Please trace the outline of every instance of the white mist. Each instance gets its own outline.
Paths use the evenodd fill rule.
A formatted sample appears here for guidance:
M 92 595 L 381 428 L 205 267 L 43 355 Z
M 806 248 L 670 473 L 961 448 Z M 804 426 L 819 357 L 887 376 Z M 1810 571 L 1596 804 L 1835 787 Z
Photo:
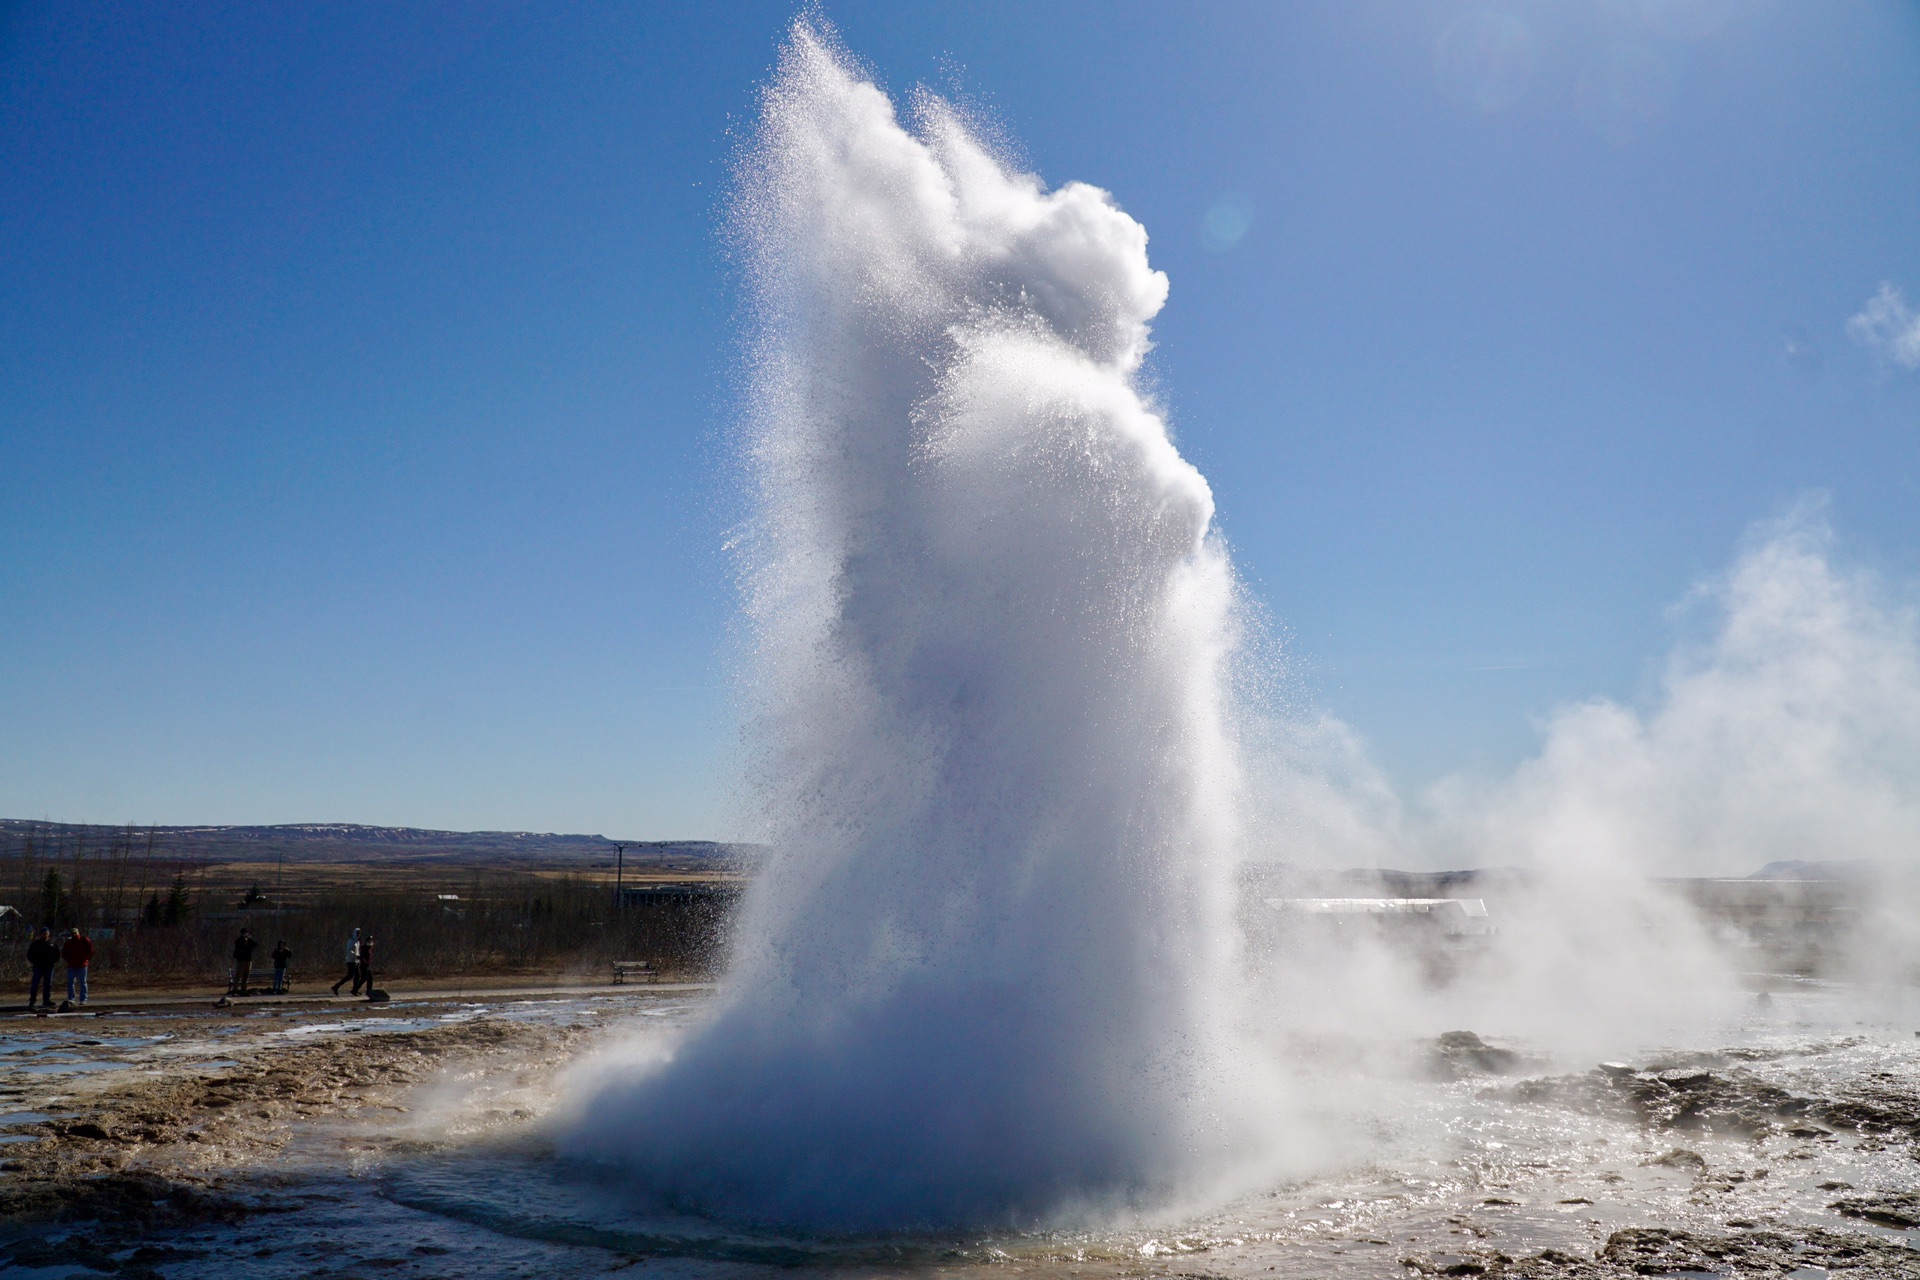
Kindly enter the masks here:
M 1147 263 L 1145 231 L 1097 188 L 1074 183 L 1052 191 L 1001 163 L 939 100 L 919 100 L 913 128 L 815 27 L 800 23 L 783 55 L 741 169 L 736 214 L 759 320 L 750 456 L 758 519 L 745 553 L 760 801 L 775 853 L 744 905 L 732 972 L 716 1012 L 666 1063 L 602 1082 L 570 1144 L 626 1163 L 644 1183 L 704 1211 L 836 1229 L 1049 1224 L 1202 1194 L 1251 1153 L 1262 1150 L 1228 1005 L 1235 985 L 1232 879 L 1239 775 L 1223 690 L 1235 640 L 1233 571 L 1210 529 L 1212 495 L 1134 381 L 1168 282 Z

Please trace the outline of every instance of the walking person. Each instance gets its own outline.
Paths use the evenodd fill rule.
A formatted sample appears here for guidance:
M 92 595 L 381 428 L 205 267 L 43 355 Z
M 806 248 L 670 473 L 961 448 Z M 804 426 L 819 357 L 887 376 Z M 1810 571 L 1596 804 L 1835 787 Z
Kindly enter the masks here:
M 374 999 L 374 939 L 369 933 L 361 938 L 359 969 L 366 986 L 368 1000 Z
M 286 994 L 288 988 L 287 974 L 292 954 L 285 940 L 280 939 L 271 953 L 273 965 L 273 977 L 272 994 Z
M 62 942 L 60 952 L 66 967 L 67 991 L 66 1002 L 84 1005 L 88 1000 L 88 971 L 93 951 L 93 944 L 78 925 L 71 927 L 68 937 Z
M 52 986 L 53 966 L 60 957 L 60 948 L 52 941 L 50 928 L 42 926 L 28 944 L 26 955 L 31 970 L 30 989 L 27 1009 L 33 1009 L 37 995 L 48 1009 L 53 1007 Z
M 341 985 L 349 981 L 353 983 L 352 994 L 358 996 L 361 987 L 360 964 L 360 930 L 356 928 L 351 931 L 346 946 L 347 973 L 331 987 L 332 995 L 339 995 Z
M 252 960 L 259 943 L 250 935 L 250 930 L 243 927 L 233 945 L 234 970 L 229 994 L 247 995 Z

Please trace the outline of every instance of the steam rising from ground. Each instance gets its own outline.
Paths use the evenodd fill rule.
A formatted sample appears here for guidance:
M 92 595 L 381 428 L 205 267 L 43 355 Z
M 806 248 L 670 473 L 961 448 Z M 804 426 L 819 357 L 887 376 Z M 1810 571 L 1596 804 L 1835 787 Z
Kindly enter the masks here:
M 1872 891 L 1837 964 L 1867 982 L 1909 978 L 1920 955 L 1916 884 L 1920 860 L 1920 633 L 1913 608 L 1873 575 L 1835 564 L 1831 534 L 1815 505 L 1755 530 L 1748 547 L 1725 577 L 1698 587 L 1677 613 L 1710 613 L 1709 638 L 1675 648 L 1653 697 L 1640 709 L 1601 697 L 1560 709 L 1544 724 L 1541 751 L 1505 779 L 1450 779 L 1410 803 L 1373 768 L 1357 735 L 1334 718 L 1284 720 L 1268 729 L 1275 746 L 1263 754 L 1269 845 L 1300 861 L 1331 866 L 1515 867 L 1530 873 L 1529 888 L 1509 890 L 1499 936 L 1479 972 L 1434 992 L 1391 953 L 1342 958 L 1303 989 L 1282 991 L 1296 1026 L 1350 1021 L 1361 1010 L 1381 1024 L 1428 1030 L 1449 1022 L 1529 1036 L 1570 1051 L 1615 1054 L 1727 1009 L 1741 994 L 1734 971 L 1755 961 L 1727 948 L 1658 877 L 1747 875 L 1768 862 L 1847 863 Z M 1316 960 L 1306 956 L 1284 972 L 1292 988 Z
M 1920 857 L 1920 633 L 1913 608 L 1872 575 L 1834 563 L 1831 532 L 1815 507 L 1754 530 L 1749 546 L 1725 577 L 1697 587 L 1678 612 L 1712 611 L 1711 638 L 1674 649 L 1651 703 L 1639 709 L 1600 697 L 1560 709 L 1545 723 L 1541 751 L 1506 779 L 1449 779 L 1410 805 L 1372 768 L 1359 737 L 1331 717 L 1287 722 L 1277 731 L 1279 776 L 1270 780 L 1282 840 L 1336 865 L 1519 866 L 1563 874 L 1743 875 L 1771 861 L 1869 861 L 1898 868 Z
M 1669 875 L 1743 875 L 1774 860 L 1871 860 L 1898 866 L 1920 860 L 1920 627 L 1898 589 L 1834 561 L 1831 532 L 1816 505 L 1757 528 L 1729 573 L 1696 588 L 1675 614 L 1710 614 L 1711 637 L 1674 648 L 1649 705 L 1638 708 L 1600 697 L 1559 709 L 1545 722 L 1540 753 L 1506 778 L 1451 778 L 1410 803 L 1373 767 L 1361 737 L 1333 716 L 1282 716 L 1267 726 L 1266 821 L 1278 846 L 1306 851 L 1331 866 L 1496 866 Z
M 1221 688 L 1234 637 L 1231 567 L 1211 533 L 1212 497 L 1134 381 L 1168 282 L 1146 262 L 1146 233 L 1099 189 L 1074 183 L 1052 191 L 997 161 L 942 102 L 923 96 L 912 128 L 818 31 L 802 22 L 784 53 L 742 172 L 737 214 L 762 321 L 751 452 L 760 519 L 747 555 L 747 609 L 756 642 L 760 797 L 776 855 L 746 903 L 730 987 L 715 1018 L 659 1072 L 604 1088 L 578 1143 L 629 1162 L 649 1182 L 710 1210 L 849 1227 L 1036 1222 L 1163 1201 L 1207 1187 L 1249 1142 L 1251 1114 L 1227 1009 L 1233 987 L 1231 871 L 1238 776 Z
M 1712 640 L 1678 650 L 1648 708 L 1595 699 L 1555 714 L 1538 755 L 1506 780 L 1452 780 L 1409 804 L 1382 778 L 1350 727 L 1234 694 L 1260 682 L 1204 479 L 1179 456 L 1136 378 L 1168 282 L 1147 264 L 1145 231 L 1092 186 L 1048 189 L 1004 164 L 937 98 L 917 99 L 911 128 L 832 43 L 804 21 L 794 29 L 740 168 L 736 223 L 758 312 L 749 455 L 758 515 L 744 554 L 759 804 L 775 855 L 743 906 L 731 978 L 709 1021 L 677 1046 L 612 1057 L 576 1097 L 571 1149 L 620 1161 L 657 1193 L 702 1211 L 839 1229 L 1047 1224 L 1217 1197 L 1341 1147 L 1329 1108 L 1367 1101 L 1354 1072 L 1324 1072 L 1329 1036 L 1375 1043 L 1467 1025 L 1576 1053 L 1618 1051 L 1732 1006 L 1736 963 L 1651 875 L 1744 872 L 1773 859 L 1913 859 L 1920 822 L 1920 650 L 1913 617 L 1867 577 L 1835 568 L 1818 518 L 1805 512 L 1761 534 L 1731 572 L 1692 602 L 1720 613 Z M 1239 951 L 1237 869 L 1246 850 L 1301 866 L 1526 866 L 1529 896 L 1478 964 L 1443 981 L 1388 946 L 1251 959 Z
M 1442 798 L 1468 843 L 1496 860 L 1507 855 L 1542 857 L 1569 867 L 1633 867 L 1652 874 L 1743 874 L 1774 860 L 1905 860 L 1920 852 L 1920 653 L 1913 612 L 1886 602 L 1870 576 L 1837 570 L 1828 554 L 1832 536 L 1815 516 L 1802 514 L 1764 532 L 1723 580 L 1698 589 L 1696 602 L 1717 607 L 1721 622 L 1710 642 L 1673 653 L 1654 708 L 1643 714 L 1602 699 L 1563 710 L 1551 721 L 1542 753 L 1484 799 L 1461 787 Z

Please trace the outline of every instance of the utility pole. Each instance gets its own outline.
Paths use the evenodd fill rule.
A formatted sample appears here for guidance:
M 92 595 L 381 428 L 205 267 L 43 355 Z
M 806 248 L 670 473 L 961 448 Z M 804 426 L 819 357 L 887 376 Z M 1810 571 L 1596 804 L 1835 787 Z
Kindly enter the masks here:
M 614 899 L 614 908 L 617 914 L 623 909 L 622 887 L 623 876 L 624 843 L 616 845 L 617 852 L 616 871 L 616 883 Z

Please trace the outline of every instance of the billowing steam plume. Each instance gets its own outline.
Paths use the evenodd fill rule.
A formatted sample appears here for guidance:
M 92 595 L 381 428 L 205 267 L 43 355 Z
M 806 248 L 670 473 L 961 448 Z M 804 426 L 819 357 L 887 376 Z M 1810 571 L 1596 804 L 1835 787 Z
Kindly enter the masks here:
M 1232 570 L 1210 531 L 1212 495 L 1134 382 L 1168 283 L 1146 260 L 1146 232 L 1097 188 L 1073 183 L 1052 191 L 1000 162 L 943 102 L 922 97 L 912 127 L 818 30 L 801 22 L 784 52 L 741 169 L 736 215 L 761 323 L 750 456 L 759 518 L 746 552 L 747 608 L 755 642 L 759 795 L 776 854 L 745 904 L 734 970 L 717 1014 L 660 1068 L 601 1086 L 575 1147 L 616 1158 L 684 1202 L 728 1214 L 838 1228 L 1039 1222 L 1174 1197 L 1215 1177 L 1250 1136 L 1224 1004 L 1232 987 L 1231 867 L 1238 772 L 1221 691 L 1234 638 Z
M 1743 966 L 1658 876 L 1743 873 L 1774 859 L 1914 861 L 1920 820 L 1920 651 L 1913 613 L 1832 564 L 1822 526 L 1807 512 L 1769 531 L 1704 598 L 1722 611 L 1710 642 L 1679 650 L 1647 706 L 1587 701 L 1550 719 L 1541 753 L 1507 779 L 1450 782 L 1408 803 L 1370 766 L 1360 737 L 1333 718 L 1258 714 L 1236 613 L 1234 574 L 1211 528 L 1212 497 L 1135 381 L 1167 283 L 1146 261 L 1146 233 L 1100 190 L 1074 183 L 1052 191 L 1000 161 L 942 101 L 919 98 L 911 127 L 814 25 L 798 24 L 740 162 L 734 217 L 757 320 L 746 450 L 757 513 L 743 549 L 756 798 L 774 854 L 743 905 L 729 982 L 706 1020 L 660 1060 L 615 1062 L 576 1099 L 569 1148 L 622 1163 L 640 1186 L 701 1212 L 832 1229 L 1040 1225 L 1219 1196 L 1286 1162 L 1366 1159 L 1365 1126 L 1329 1121 L 1339 1099 L 1370 1105 L 1351 1063 L 1391 1058 L 1413 1038 L 1464 1026 L 1571 1053 L 1618 1051 L 1747 1006 Z M 1298 866 L 1518 866 L 1498 934 L 1440 982 L 1426 959 L 1388 945 L 1239 955 L 1241 853 Z M 1904 907 L 1860 933 L 1879 958 L 1920 953 Z

